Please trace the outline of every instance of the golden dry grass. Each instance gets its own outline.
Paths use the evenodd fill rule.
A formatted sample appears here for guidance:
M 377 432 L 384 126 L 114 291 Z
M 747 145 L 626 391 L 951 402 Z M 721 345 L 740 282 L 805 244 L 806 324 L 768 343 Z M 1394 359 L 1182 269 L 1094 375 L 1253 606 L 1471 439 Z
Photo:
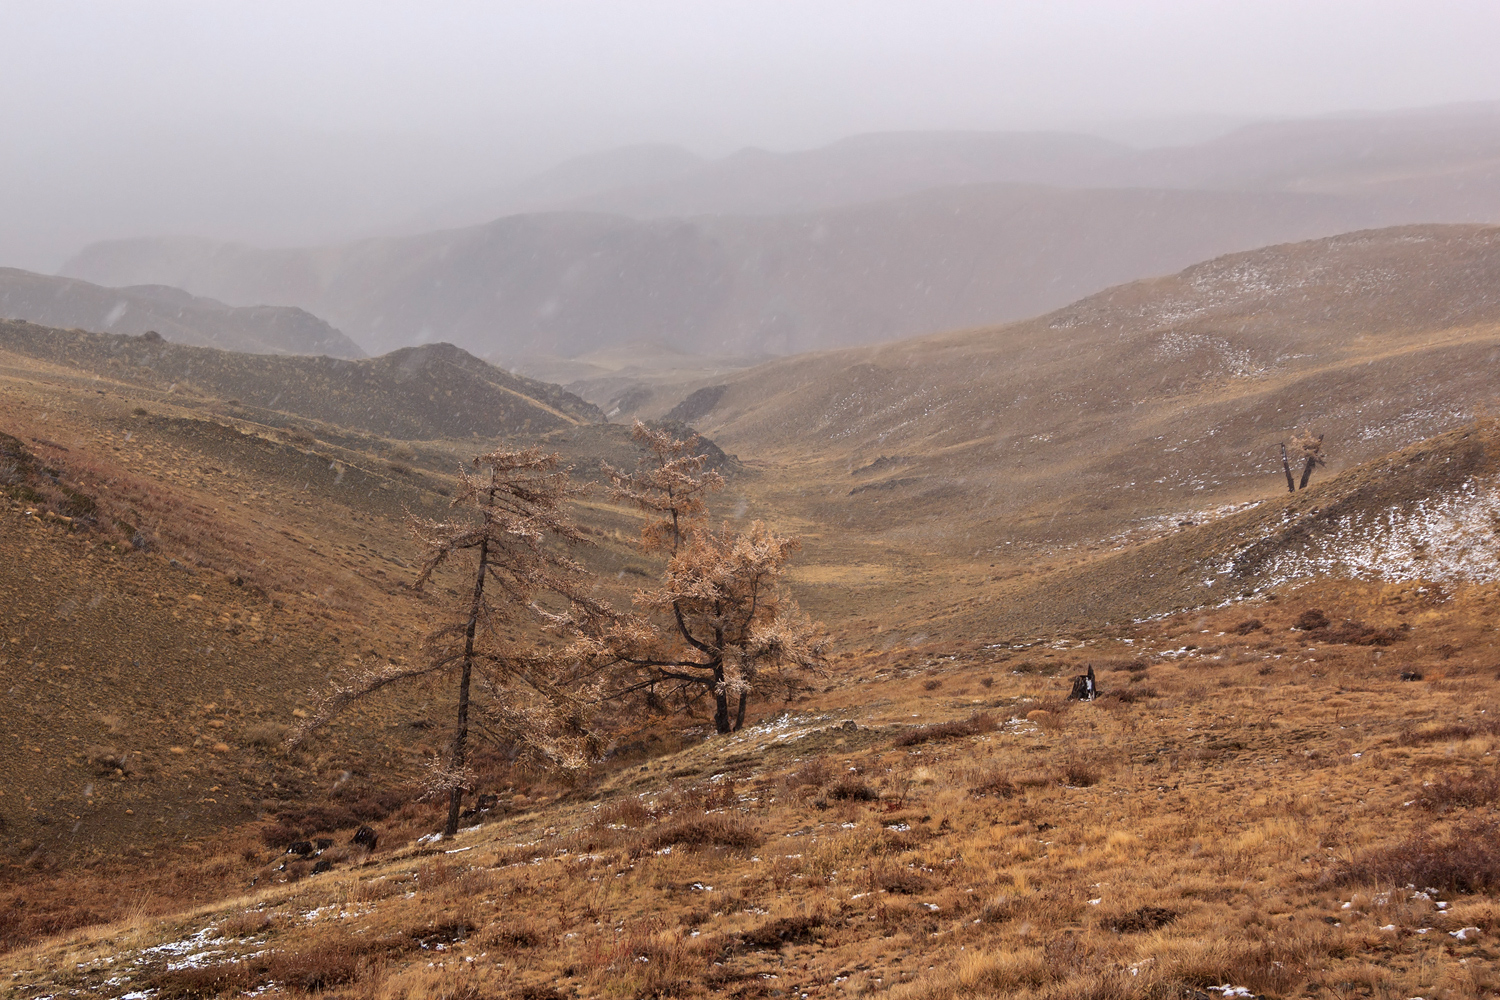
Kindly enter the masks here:
M 1386 587 L 1304 590 L 1252 608 L 1270 630 L 1237 636 L 1246 608 L 1176 617 L 1069 650 L 1001 652 L 933 668 L 919 652 L 898 660 L 886 681 L 858 683 L 858 659 L 843 684 L 750 731 L 597 773 L 585 788 L 551 790 L 546 808 L 513 810 L 446 844 L 415 846 L 420 825 L 359 867 L 309 878 L 143 929 L 98 928 L 6 956 L 3 967 L 36 987 L 109 991 L 105 981 L 129 969 L 129 989 L 274 988 L 324 981 L 336 996 L 735 996 L 1160 997 L 1229 984 L 1268 996 L 1480 996 L 1494 990 L 1500 918 L 1492 883 L 1453 881 L 1450 851 L 1417 850 L 1424 841 L 1450 847 L 1495 814 L 1490 788 L 1500 744 L 1494 628 L 1474 623 L 1469 610 L 1494 606 L 1495 587 L 1455 593 L 1414 639 L 1387 649 L 1297 642 L 1289 625 L 1310 607 L 1376 617 Z M 210 926 L 236 936 L 202 969 L 171 970 L 142 944 L 186 939 Z M 913 725 L 967 720 L 977 706 L 1003 721 L 997 730 L 902 745 Z M 1099 669 L 1103 697 L 1092 705 L 1058 702 L 1069 677 L 1085 661 Z M 869 801 L 832 794 L 851 777 L 872 790 Z M 1485 878 L 1500 879 L 1500 859 L 1469 855 Z M 1046 729 L 1025 719 L 1038 704 L 1054 719 Z M 1416 667 L 1426 679 L 1403 683 L 1399 670 Z M 923 686 L 935 675 L 945 681 L 937 698 Z

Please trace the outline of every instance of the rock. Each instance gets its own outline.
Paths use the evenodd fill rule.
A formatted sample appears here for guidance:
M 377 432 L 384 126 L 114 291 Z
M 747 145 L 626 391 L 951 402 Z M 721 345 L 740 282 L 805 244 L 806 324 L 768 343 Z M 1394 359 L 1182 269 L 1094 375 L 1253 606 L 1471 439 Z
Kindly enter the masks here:
M 291 843 L 286 849 L 286 853 L 298 855 L 302 857 L 307 857 L 313 855 L 314 849 L 313 845 L 310 841 L 304 840 L 299 840 Z
M 366 825 L 359 828 L 355 833 L 351 839 L 351 844 L 361 846 L 370 851 L 374 851 L 377 843 L 378 838 L 376 832 L 370 827 Z

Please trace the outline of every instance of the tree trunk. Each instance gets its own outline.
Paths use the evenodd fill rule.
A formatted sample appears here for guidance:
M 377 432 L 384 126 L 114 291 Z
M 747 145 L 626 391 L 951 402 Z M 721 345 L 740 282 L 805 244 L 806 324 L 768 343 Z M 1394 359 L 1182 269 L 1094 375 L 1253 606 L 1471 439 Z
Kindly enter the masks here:
M 742 729 L 744 722 L 747 700 L 747 692 L 742 691 L 739 696 L 738 707 L 735 720 L 733 727 L 734 731 L 738 731 Z
M 1293 474 L 1290 467 L 1286 446 L 1283 442 L 1281 446 L 1281 456 L 1288 486 L 1289 492 L 1295 493 L 1296 491 Z
M 1305 489 L 1307 486 L 1316 463 L 1316 459 L 1310 455 L 1307 459 L 1302 475 L 1299 488 Z
M 720 736 L 732 732 L 731 727 L 727 695 L 721 691 L 715 690 L 715 727 Z
M 484 585 L 487 573 L 487 551 L 489 538 L 485 537 L 480 543 L 478 555 L 478 567 L 470 613 L 465 632 L 465 647 L 460 683 L 457 720 L 452 750 L 451 769 L 455 776 L 461 774 L 466 764 L 466 744 L 468 732 L 470 693 L 476 631 L 482 605 Z M 456 782 L 450 791 L 448 814 L 444 830 L 444 837 L 454 836 L 458 829 L 463 790 L 461 783 Z
M 728 697 L 723 686 L 724 681 L 722 664 L 717 663 L 713 664 L 713 675 L 715 706 L 715 729 L 721 735 L 731 733 L 731 726 Z

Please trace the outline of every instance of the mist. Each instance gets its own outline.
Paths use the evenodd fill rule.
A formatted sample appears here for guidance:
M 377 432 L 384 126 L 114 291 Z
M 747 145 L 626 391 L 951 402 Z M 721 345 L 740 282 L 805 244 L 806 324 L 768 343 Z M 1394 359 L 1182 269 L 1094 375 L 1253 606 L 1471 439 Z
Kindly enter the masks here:
M 656 1 L 630 3 L 466 4 L 274 3 L 205 5 L 182 3 L 8 5 L 0 14 L 0 34 L 8 40 L 0 87 L 10 98 L 0 108 L 0 264 L 48 272 L 93 240 L 188 234 L 277 247 L 408 231 L 434 207 L 516 181 L 564 159 L 623 145 L 665 143 L 713 158 L 747 147 L 795 151 L 867 131 L 1072 129 L 1147 146 L 1195 141 L 1250 121 L 1500 98 L 1500 68 L 1491 56 L 1500 13 L 1491 3 L 1268 3 L 1208 6 L 1187 3 L 927 4 L 868 2 L 694 4 Z

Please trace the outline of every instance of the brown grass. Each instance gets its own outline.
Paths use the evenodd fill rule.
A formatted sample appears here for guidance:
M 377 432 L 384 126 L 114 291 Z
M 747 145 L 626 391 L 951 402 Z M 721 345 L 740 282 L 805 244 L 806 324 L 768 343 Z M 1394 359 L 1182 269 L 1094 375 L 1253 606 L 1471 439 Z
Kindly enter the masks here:
M 932 741 L 953 739 L 992 732 L 999 726 L 993 716 L 984 712 L 977 712 L 966 719 L 916 727 L 898 737 L 892 744 L 897 747 L 909 747 Z

